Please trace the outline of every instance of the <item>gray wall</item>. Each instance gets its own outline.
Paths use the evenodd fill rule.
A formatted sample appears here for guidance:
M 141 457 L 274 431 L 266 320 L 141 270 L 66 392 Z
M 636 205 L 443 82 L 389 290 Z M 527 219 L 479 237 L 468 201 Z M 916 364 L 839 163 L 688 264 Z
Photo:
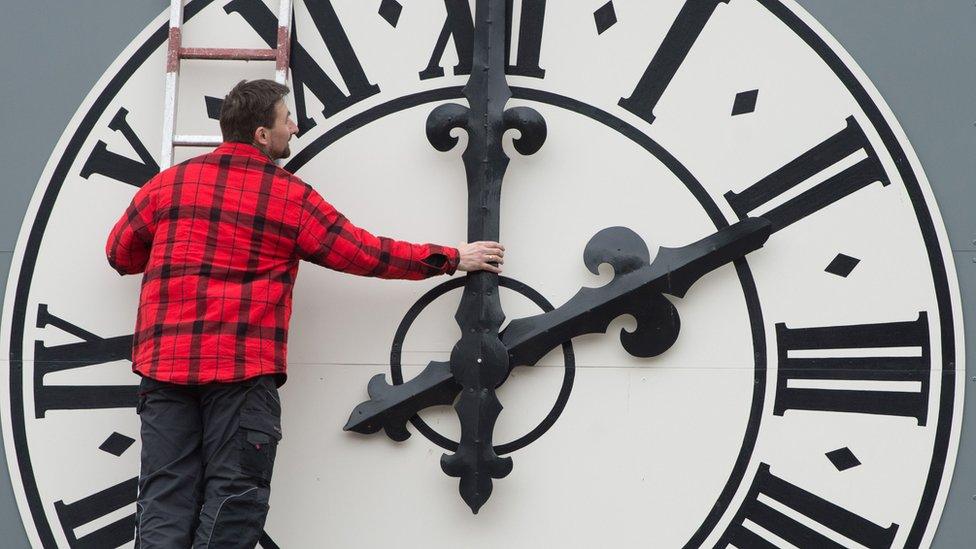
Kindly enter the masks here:
M 973 93 L 976 88 L 976 9 L 972 0 L 799 0 L 851 53 L 886 98 L 913 143 L 932 184 L 950 236 L 962 292 L 965 315 L 969 391 L 976 390 L 976 301 L 969 297 L 976 289 L 976 217 L 969 213 L 976 205 L 976 189 L 969 182 L 976 170 L 976 111 Z M 149 21 L 168 7 L 167 0 L 34 0 L 24 1 L 4 0 L 0 20 L 0 73 L 6 75 L 0 85 L 0 117 L 5 131 L 0 132 L 0 162 L 4 173 L 0 193 L 0 283 L 5 284 L 17 235 L 31 194 L 50 153 L 78 105 L 113 59 Z M 967 399 L 960 453 L 946 511 L 934 543 L 935 548 L 966 548 L 976 543 L 976 427 L 976 400 L 971 391 Z M 0 451 L 0 538 L 5 549 L 28 547 L 7 475 L 4 454 Z

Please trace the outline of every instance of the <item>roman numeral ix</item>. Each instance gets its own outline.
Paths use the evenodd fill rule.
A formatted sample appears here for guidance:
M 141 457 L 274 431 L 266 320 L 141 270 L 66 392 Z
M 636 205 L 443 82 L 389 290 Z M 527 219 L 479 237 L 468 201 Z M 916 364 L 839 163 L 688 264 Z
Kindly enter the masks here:
M 47 347 L 43 341 L 35 341 L 34 356 L 34 392 L 35 416 L 42 419 L 49 410 L 69 410 L 135 407 L 137 400 L 137 385 L 106 386 L 102 385 L 46 385 L 44 378 L 48 374 L 125 359 L 130 361 L 132 349 L 132 334 L 108 338 L 99 337 L 49 312 L 48 305 L 40 304 L 38 308 L 37 328 L 55 327 L 79 338 L 82 342 Z

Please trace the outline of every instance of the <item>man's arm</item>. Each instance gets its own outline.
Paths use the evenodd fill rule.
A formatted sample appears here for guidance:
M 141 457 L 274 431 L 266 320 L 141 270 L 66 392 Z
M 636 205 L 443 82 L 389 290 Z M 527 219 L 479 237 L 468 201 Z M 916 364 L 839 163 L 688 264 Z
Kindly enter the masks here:
M 453 274 L 459 266 L 464 270 L 474 270 L 487 267 L 482 259 L 491 248 L 483 243 L 462 245 L 465 256 L 456 248 L 431 244 L 416 244 L 374 235 L 367 231 L 354 225 L 316 192 L 309 187 L 305 200 L 297 240 L 297 253 L 301 258 L 332 269 L 352 274 L 392 279 L 406 279 L 417 280 L 440 274 Z M 499 264 L 502 258 L 500 253 L 494 258 Z
M 155 180 L 151 180 L 141 187 L 124 213 L 114 226 L 106 243 L 106 253 L 109 264 L 121 275 L 142 273 L 147 264 L 155 230 L 155 197 L 149 186 Z

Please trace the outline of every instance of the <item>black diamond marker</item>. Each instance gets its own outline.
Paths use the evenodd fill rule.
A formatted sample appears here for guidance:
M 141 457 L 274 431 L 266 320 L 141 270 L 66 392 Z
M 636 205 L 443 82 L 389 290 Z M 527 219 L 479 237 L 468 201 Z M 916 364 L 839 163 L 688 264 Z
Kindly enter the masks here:
M 860 259 L 848 256 L 844 254 L 838 254 L 825 269 L 826 272 L 845 278 L 848 276 L 859 263 Z
M 838 471 L 842 471 L 861 465 L 861 463 L 847 446 L 827 453 L 825 455 L 837 469 Z
M 113 432 L 99 447 L 99 449 L 116 456 L 121 456 L 135 441 L 135 439 L 121 434 L 117 432 Z
M 617 21 L 616 15 L 612 0 L 611 0 L 594 12 L 594 16 L 597 28 L 598 35 L 612 27 Z
M 383 0 L 381 4 L 378 12 L 381 17 L 389 23 L 392 27 L 396 28 L 402 9 L 402 5 L 397 0 Z
M 732 111 L 732 116 L 734 116 L 751 113 L 755 111 L 759 91 L 759 89 L 740 92 L 736 95 Z

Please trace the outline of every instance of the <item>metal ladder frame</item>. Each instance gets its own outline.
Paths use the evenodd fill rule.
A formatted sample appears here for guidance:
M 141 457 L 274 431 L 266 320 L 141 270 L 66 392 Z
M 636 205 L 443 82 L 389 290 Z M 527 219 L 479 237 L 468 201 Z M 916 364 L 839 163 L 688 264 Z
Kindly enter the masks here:
M 275 81 L 282 84 L 286 83 L 289 67 L 289 56 L 292 9 L 292 0 L 280 0 L 278 19 L 277 48 L 246 49 L 240 48 L 182 48 L 182 29 L 184 0 L 171 0 L 166 72 L 162 151 L 160 165 L 161 169 L 166 169 L 172 165 L 175 146 L 204 147 L 222 144 L 222 136 L 180 134 L 176 134 L 176 118 L 178 99 L 180 66 L 183 59 L 276 61 Z

